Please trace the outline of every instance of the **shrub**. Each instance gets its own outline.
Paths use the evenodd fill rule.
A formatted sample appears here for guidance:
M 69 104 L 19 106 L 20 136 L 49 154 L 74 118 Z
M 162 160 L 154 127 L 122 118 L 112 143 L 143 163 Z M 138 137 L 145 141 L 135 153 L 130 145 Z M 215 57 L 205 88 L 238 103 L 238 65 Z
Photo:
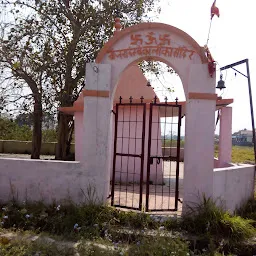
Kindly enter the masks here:
M 256 234 L 256 230 L 255 229 L 252 225 L 255 221 L 248 219 L 244 219 L 239 216 L 232 216 L 228 213 L 226 213 L 222 216 L 220 228 L 221 226 L 220 232 L 224 232 L 222 234 L 231 241 L 234 242 L 240 242 L 252 237 Z
M 27 126 L 26 125 L 20 126 L 16 123 L 6 118 L 0 118 L 0 139 L 3 140 L 23 140 L 21 141 L 31 140 L 32 138 L 32 130 Z
M 162 225 L 168 230 L 170 231 L 171 230 L 179 230 L 180 228 L 180 221 L 176 218 L 168 218 L 168 219 L 164 221 Z
M 200 203 L 194 205 L 189 207 L 189 211 L 187 213 L 183 218 L 181 222 L 181 226 L 186 230 L 192 233 L 197 234 L 203 234 L 208 232 L 213 233 L 218 233 L 220 222 L 221 219 L 224 213 L 224 212 L 221 208 L 217 207 L 215 202 L 211 199 L 204 196 L 203 196 Z
M 57 142 L 57 131 L 54 129 L 46 129 L 48 130 L 43 130 L 42 133 L 42 142 Z
M 19 125 L 15 122 L 10 120 L 10 119 L 0 117 L 0 140 L 12 140 L 27 141 L 31 141 L 32 139 L 32 130 L 29 126 L 25 125 Z M 52 129 L 42 130 L 42 142 L 56 142 L 57 140 L 57 134 L 56 130 Z
M 256 200 L 255 198 L 251 198 L 253 199 L 250 199 L 243 204 L 243 205 L 235 212 L 242 217 L 247 219 L 251 219 L 255 221 L 256 221 Z
M 192 233 L 200 235 L 205 234 L 209 236 L 214 236 L 218 240 L 224 239 L 228 239 L 233 242 L 242 241 L 249 238 L 254 236 L 256 233 L 256 231 L 252 224 L 254 220 L 244 219 L 239 216 L 233 216 L 226 212 L 221 208 L 216 206 L 216 202 L 209 198 L 203 196 L 201 202 L 190 209 L 190 213 L 185 216 L 181 222 L 181 226 L 186 230 Z

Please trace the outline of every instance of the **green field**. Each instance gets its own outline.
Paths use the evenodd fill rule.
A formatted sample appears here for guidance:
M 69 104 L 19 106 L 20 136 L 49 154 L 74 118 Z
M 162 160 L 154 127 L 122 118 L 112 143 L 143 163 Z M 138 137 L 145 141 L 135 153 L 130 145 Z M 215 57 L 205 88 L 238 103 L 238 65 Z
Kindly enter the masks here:
M 239 146 L 233 146 L 232 149 L 232 162 L 235 163 L 249 163 L 253 164 L 254 162 L 254 151 L 253 147 Z M 218 154 L 218 147 L 219 146 L 215 145 L 215 154 L 216 158 Z
M 165 141 L 162 137 L 162 147 L 176 147 L 177 145 L 177 140 L 175 140 L 165 139 Z M 183 148 L 185 143 L 184 140 L 180 140 L 180 147 Z
M 254 164 L 254 149 L 253 147 L 241 146 L 233 146 L 232 149 L 232 162 L 235 163 L 245 163 Z M 175 140 L 171 140 L 173 141 L 167 139 L 166 141 L 162 140 L 162 145 L 168 147 L 176 147 L 177 143 L 177 141 Z M 215 157 L 218 157 L 218 145 L 215 145 Z M 184 140 L 181 140 L 180 143 L 181 148 L 183 148 L 185 143 Z

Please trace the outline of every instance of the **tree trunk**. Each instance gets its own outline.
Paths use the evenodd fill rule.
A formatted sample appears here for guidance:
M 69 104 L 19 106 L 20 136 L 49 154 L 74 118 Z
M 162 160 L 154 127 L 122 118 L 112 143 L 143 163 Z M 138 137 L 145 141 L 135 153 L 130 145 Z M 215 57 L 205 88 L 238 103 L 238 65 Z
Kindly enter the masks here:
M 42 138 L 42 114 L 43 116 L 42 109 L 42 104 L 40 95 L 37 95 L 35 98 L 34 108 L 33 117 L 33 129 L 32 146 L 31 159 L 39 159 L 40 157 L 41 148 Z
M 62 113 L 59 114 L 58 127 L 58 139 L 56 147 L 56 152 L 55 159 L 60 160 L 66 160 L 67 158 L 67 148 L 69 136 L 69 123 L 73 118 L 72 116 L 66 115 Z
M 71 152 L 71 146 L 72 140 L 74 129 L 74 120 L 73 120 L 69 129 L 68 140 L 67 144 L 66 153 L 68 155 L 72 155 Z

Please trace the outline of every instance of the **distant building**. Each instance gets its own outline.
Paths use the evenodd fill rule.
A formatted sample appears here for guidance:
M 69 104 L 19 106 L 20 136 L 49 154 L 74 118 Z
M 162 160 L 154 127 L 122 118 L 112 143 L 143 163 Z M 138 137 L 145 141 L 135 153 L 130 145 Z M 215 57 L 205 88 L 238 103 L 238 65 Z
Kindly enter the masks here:
M 233 145 L 248 146 L 253 146 L 253 132 L 249 130 L 245 129 L 244 129 L 237 132 L 233 133 L 232 138 L 232 143 Z

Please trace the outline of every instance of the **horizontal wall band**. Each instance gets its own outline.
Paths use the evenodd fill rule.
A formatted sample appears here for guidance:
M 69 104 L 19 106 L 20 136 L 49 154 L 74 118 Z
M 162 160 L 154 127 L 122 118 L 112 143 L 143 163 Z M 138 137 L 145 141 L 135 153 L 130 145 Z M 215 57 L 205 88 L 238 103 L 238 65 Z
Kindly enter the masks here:
M 217 94 L 207 93 L 195 93 L 191 92 L 193 93 L 189 93 L 188 98 L 191 99 L 195 99 L 210 100 L 217 100 L 218 97 Z
M 108 98 L 109 96 L 109 91 L 105 91 L 91 90 L 83 90 L 83 96 L 86 97 L 84 96 L 99 97 L 103 97 Z
M 68 115 L 72 115 L 76 112 L 83 112 L 84 110 L 84 106 L 82 105 L 75 105 L 71 107 L 60 107 L 59 110 L 61 112 L 68 114 Z
M 63 114 L 73 115 L 77 112 L 83 112 L 84 110 L 84 103 L 82 102 L 75 102 L 73 106 L 69 107 L 61 107 L 60 106 L 59 111 L 65 113 Z M 216 110 L 220 109 L 221 107 L 225 107 L 234 102 L 234 100 L 232 99 L 219 99 L 219 97 L 218 96 L 216 103 Z M 149 108 L 150 105 L 148 104 L 152 102 L 152 100 L 147 99 L 142 102 L 146 103 L 146 107 Z M 182 105 L 183 110 L 185 109 L 186 103 L 185 101 L 181 101 L 183 102 L 178 102 L 179 105 Z M 177 103 L 175 102 L 167 102 L 167 104 L 175 105 Z M 129 101 L 128 100 L 124 100 L 123 103 L 129 103 Z M 134 100 L 134 102 L 139 103 L 140 103 L 140 100 Z M 115 108 L 115 104 L 120 102 L 114 102 L 113 107 L 114 108 Z M 163 101 L 162 103 L 164 103 Z

